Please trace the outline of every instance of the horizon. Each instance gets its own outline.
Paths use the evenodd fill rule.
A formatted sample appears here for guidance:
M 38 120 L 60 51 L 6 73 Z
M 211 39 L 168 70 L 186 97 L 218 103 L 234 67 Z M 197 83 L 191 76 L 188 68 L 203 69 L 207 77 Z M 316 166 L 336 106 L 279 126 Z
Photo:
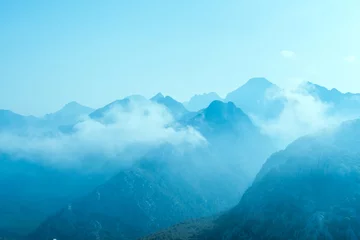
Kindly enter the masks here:
M 30 1 L 1 1 L 0 6 L 0 53 L 0 109 L 10 109 L 23 114 L 42 115 L 59 109 L 66 102 L 74 101 L 96 108 L 114 100 L 135 93 L 150 97 L 161 91 L 183 103 L 196 94 L 215 92 L 222 97 L 254 76 L 263 76 L 284 89 L 305 80 L 330 88 L 335 88 L 342 92 L 360 92 L 360 70 L 358 58 L 360 54 L 360 35 L 356 30 L 360 21 L 358 10 L 360 5 L 356 0 L 326 2 L 322 1 L 315 2 L 308 0 L 299 3 L 282 0 L 274 2 L 264 1 L 192 1 L 170 2 L 162 0 L 151 2 L 141 0 L 134 2 L 120 2 L 76 1 L 65 0 L 58 2 Z
M 160 91 L 155 94 L 151 96 L 144 96 L 140 94 L 136 93 L 132 93 L 127 95 L 126 96 L 114 99 L 112 101 L 108 102 L 103 105 L 96 107 L 87 105 L 82 103 L 75 100 L 70 101 L 66 103 L 63 103 L 63 105 L 57 109 L 53 110 L 54 111 L 44 113 L 40 115 L 32 114 L 24 114 L 20 112 L 15 111 L 11 109 L 0 108 L 0 110 L 7 110 L 20 115 L 25 116 L 31 116 L 39 118 L 44 117 L 49 114 L 52 114 L 57 112 L 61 110 L 67 106 L 68 105 L 73 103 L 96 110 L 105 106 L 115 101 L 127 98 L 133 96 L 141 96 L 149 100 L 151 100 L 151 98 L 155 97 L 160 94 L 164 97 L 170 97 L 175 100 L 183 104 L 190 101 L 192 97 L 197 96 L 214 93 L 221 97 L 222 101 L 225 100 L 226 96 L 233 91 L 234 91 L 240 88 L 253 79 L 264 79 L 269 82 L 285 90 L 292 90 L 294 89 L 289 89 L 283 88 L 283 87 L 276 84 L 268 79 L 264 77 L 252 77 L 243 83 L 243 84 L 227 93 L 225 95 L 221 95 L 215 91 L 200 93 L 195 94 L 188 99 L 184 101 L 180 101 L 174 97 L 165 93 Z M 328 91 L 334 90 L 334 89 L 338 91 L 343 94 L 358 94 L 358 92 L 349 92 L 351 91 L 344 92 L 339 90 L 339 89 L 332 87 L 325 86 L 312 82 L 304 81 L 299 83 L 296 87 L 301 87 L 301 84 L 308 83 L 316 85 L 321 87 L 325 87 Z M 240 108 L 239 106 L 236 107 Z

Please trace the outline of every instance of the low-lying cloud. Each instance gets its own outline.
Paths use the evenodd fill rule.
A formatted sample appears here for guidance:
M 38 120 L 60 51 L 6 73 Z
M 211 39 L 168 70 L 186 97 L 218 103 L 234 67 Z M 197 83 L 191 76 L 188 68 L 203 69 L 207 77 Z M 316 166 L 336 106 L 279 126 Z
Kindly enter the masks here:
M 20 135 L 9 132 L 5 133 L 0 133 L 0 151 L 13 154 L 19 157 L 25 157 L 35 161 L 42 161 L 47 164 L 53 164 L 61 166 L 83 166 L 85 161 L 87 161 L 89 156 L 98 156 L 95 164 L 103 164 L 104 159 L 115 161 L 130 161 L 139 157 L 151 149 L 166 144 L 170 144 L 179 148 L 195 147 L 206 143 L 206 141 L 199 132 L 190 127 L 177 127 L 173 126 L 173 119 L 171 115 L 164 106 L 151 102 L 141 103 L 132 101 L 126 108 L 118 105 L 111 108 L 105 113 L 104 119 L 106 119 L 105 123 L 89 118 L 77 124 L 73 127 L 74 132 L 67 134 L 56 132 L 50 136 L 38 135 Z
M 274 92 L 269 96 L 269 100 L 278 99 L 284 99 L 284 108 L 276 119 L 270 120 L 260 120 L 255 118 L 255 120 L 265 134 L 269 135 L 275 139 L 281 148 L 285 147 L 288 144 L 300 137 L 305 135 L 314 133 L 325 128 L 332 128 L 337 126 L 347 120 L 355 119 L 357 116 L 354 114 L 340 114 L 333 110 L 334 106 L 331 104 L 323 102 L 316 96 L 310 94 L 306 86 L 307 85 L 301 85 L 294 89 L 282 90 L 275 93 Z

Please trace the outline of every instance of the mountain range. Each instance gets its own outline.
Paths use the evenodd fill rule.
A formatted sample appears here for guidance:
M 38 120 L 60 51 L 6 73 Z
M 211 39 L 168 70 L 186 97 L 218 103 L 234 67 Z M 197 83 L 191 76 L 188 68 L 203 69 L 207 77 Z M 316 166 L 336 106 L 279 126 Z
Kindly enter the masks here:
M 267 138 L 261 134 L 248 117 L 232 103 L 225 103 L 218 101 L 214 101 L 205 109 L 183 124 L 194 127 L 209 141 L 210 147 L 188 150 L 180 153 L 174 146 L 165 145 L 151 151 L 133 166 L 118 173 L 113 178 L 97 188 L 91 193 L 71 203 L 71 209 L 66 207 L 48 219 L 34 232 L 30 235 L 31 239 L 47 239 L 51 238 L 64 239 L 134 239 L 187 219 L 208 216 L 227 209 L 236 203 L 244 190 L 251 181 L 254 167 L 260 168 L 263 159 L 273 151 L 270 146 Z M 249 139 L 256 138 L 256 143 L 267 146 L 251 150 L 245 149 L 245 138 Z M 230 145 L 230 141 L 237 146 L 237 152 Z M 250 157 L 254 162 L 246 163 Z M 262 157 L 255 152 L 262 152 Z M 227 137 L 229 142 L 224 142 Z
M 148 145 L 131 140 L 131 144 L 123 150 L 131 153 L 131 161 L 123 154 L 108 155 L 104 152 L 96 152 L 96 144 L 89 154 L 81 155 L 82 166 L 91 166 L 96 162 L 100 162 L 99 171 L 82 171 L 68 167 L 58 167 L 50 164 L 56 156 L 9 152 L 5 145 L 11 143 L 3 140 L 0 147 L 0 185 L 3 190 L 0 196 L 0 238 L 33 240 L 62 239 L 76 240 L 135 239 L 143 237 L 148 239 L 360 239 L 357 213 L 358 177 L 359 152 L 357 148 L 360 125 L 358 121 L 345 122 L 337 128 L 323 130 L 300 138 L 281 150 L 276 147 L 272 136 L 266 135 L 254 119 L 276 120 L 289 104 L 283 89 L 263 78 L 254 78 L 222 99 L 215 93 L 194 96 L 189 102 L 183 104 L 170 97 L 160 93 L 149 99 L 139 95 L 133 95 L 113 102 L 98 109 L 92 109 L 73 102 L 66 105 L 59 111 L 40 118 L 19 115 L 8 110 L 0 110 L 0 137 L 11 134 L 22 137 L 36 133 L 38 138 L 28 138 L 31 142 L 46 135 L 46 141 L 70 139 L 77 143 L 87 130 L 78 127 L 89 121 L 100 129 L 109 126 L 109 132 L 117 130 L 111 126 L 118 124 L 116 117 L 133 113 L 134 108 L 141 119 L 154 113 L 159 115 L 155 120 L 166 118 L 160 124 L 164 136 L 175 133 L 182 138 L 189 132 L 201 138 L 203 143 L 199 145 L 189 144 L 177 145 L 170 141 L 161 141 Z M 328 116 L 348 115 L 357 116 L 360 109 L 359 94 L 341 93 L 335 89 L 329 90 L 313 83 L 305 83 L 295 91 L 328 105 Z M 124 161 L 128 164 L 113 164 Z
M 255 239 L 360 239 L 359 224 L 359 214 L 360 207 L 359 202 L 360 187 L 359 182 L 360 176 L 359 167 L 360 161 L 358 136 L 360 132 L 360 120 L 343 123 L 338 129 L 327 130 L 311 135 L 300 138 L 291 144 L 284 150 L 273 154 L 266 162 L 251 186 L 246 191 L 237 205 L 227 212 L 215 217 L 190 221 L 179 224 L 143 239 L 180 239 L 242 239 L 246 240 Z

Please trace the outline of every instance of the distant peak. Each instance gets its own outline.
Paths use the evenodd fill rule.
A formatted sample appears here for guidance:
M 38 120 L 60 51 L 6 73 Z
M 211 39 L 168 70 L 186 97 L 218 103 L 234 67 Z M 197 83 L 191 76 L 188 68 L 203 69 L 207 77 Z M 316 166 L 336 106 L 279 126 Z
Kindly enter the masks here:
M 233 120 L 241 118 L 247 118 L 247 116 L 241 109 L 236 107 L 236 105 L 232 102 L 228 102 L 226 103 L 219 100 L 215 100 L 204 110 L 205 116 L 208 120 L 217 121 L 217 122 L 227 120 L 233 119 Z
M 66 107 L 81 106 L 81 104 L 79 104 L 79 103 L 75 101 L 72 101 L 68 103 L 63 107 L 65 108 Z
M 228 102 L 226 103 L 222 101 L 218 100 L 215 100 L 211 102 L 207 109 L 207 110 L 214 111 L 220 111 L 236 109 L 236 107 L 234 103 L 232 102 Z
M 205 96 L 214 96 L 218 97 L 218 94 L 215 92 L 210 92 L 208 93 L 196 94 L 192 97 Z
M 157 101 L 164 98 L 164 95 L 160 92 L 158 93 L 149 100 L 156 101 Z
M 273 86 L 274 84 L 270 82 L 270 81 L 265 78 L 261 77 L 255 77 L 257 78 L 252 78 L 247 81 L 244 85 L 260 86 L 269 87 Z
M 124 99 L 135 100 L 135 101 L 138 100 L 143 100 L 146 98 L 143 96 L 138 94 L 135 94 L 128 96 Z
M 311 88 L 307 90 L 324 90 L 328 91 L 330 90 L 325 87 L 308 81 L 305 83 L 305 87 L 309 88 Z

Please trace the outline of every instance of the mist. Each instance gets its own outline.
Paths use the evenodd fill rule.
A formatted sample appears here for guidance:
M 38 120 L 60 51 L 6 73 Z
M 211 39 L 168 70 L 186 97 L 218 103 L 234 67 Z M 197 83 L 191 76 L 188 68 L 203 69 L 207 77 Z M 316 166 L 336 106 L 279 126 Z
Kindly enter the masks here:
M 89 164 L 84 161 L 96 161 L 90 163 L 94 166 L 104 164 L 105 160 L 121 163 L 130 162 L 140 157 L 152 148 L 160 146 L 163 144 L 170 144 L 179 149 L 195 148 L 198 146 L 206 144 L 205 138 L 198 132 L 190 127 L 178 127 L 174 125 L 174 120 L 172 116 L 164 106 L 149 101 L 145 102 L 141 101 L 130 101 L 128 106 L 115 105 L 106 111 L 103 118 L 99 120 L 95 120 L 88 117 L 82 121 L 74 125 L 71 133 L 65 134 L 58 131 L 47 134 L 33 134 L 30 132 L 26 134 L 16 134 L 10 131 L 0 133 L 0 151 L 14 155 L 18 158 L 24 158 L 50 165 L 61 167 L 83 167 Z
M 264 120 L 253 116 L 254 122 L 261 128 L 262 132 L 272 137 L 279 148 L 284 148 L 290 143 L 302 136 L 318 132 L 324 129 L 332 129 L 336 127 L 344 121 L 356 119 L 359 115 L 358 114 L 342 113 L 336 110 L 334 105 L 322 101 L 316 96 L 309 94 L 308 87 L 306 84 L 301 84 L 295 88 L 289 89 L 284 89 L 280 91 L 272 91 L 267 94 L 268 100 L 283 99 L 285 100 L 283 109 L 276 119 L 270 120 Z

